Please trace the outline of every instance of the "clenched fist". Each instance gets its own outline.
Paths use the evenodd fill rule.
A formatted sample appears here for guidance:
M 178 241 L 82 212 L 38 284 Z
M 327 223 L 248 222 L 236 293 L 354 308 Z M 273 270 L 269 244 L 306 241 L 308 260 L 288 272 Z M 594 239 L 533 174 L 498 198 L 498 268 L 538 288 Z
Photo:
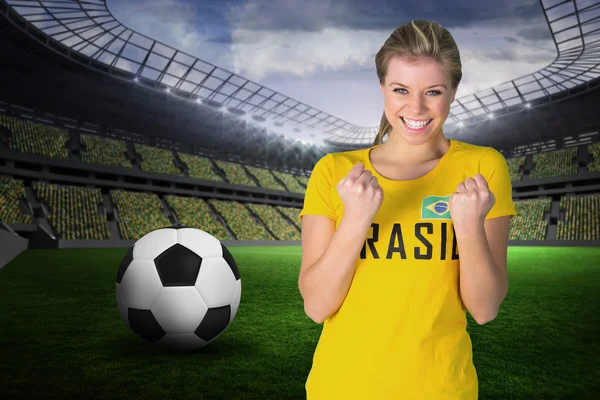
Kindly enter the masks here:
M 458 184 L 456 192 L 450 198 L 449 205 L 450 213 L 454 226 L 460 229 L 466 229 L 483 223 L 487 215 L 495 203 L 495 199 L 494 195 L 489 189 L 488 183 L 482 175 L 478 173 L 474 178 L 467 178 L 465 181 Z
M 381 206 L 383 201 L 383 192 L 376 179 L 369 170 L 365 170 L 364 163 L 357 163 L 349 172 L 347 176 L 340 180 L 336 187 L 344 205 L 344 213 L 351 216 L 352 218 L 363 219 L 370 221 L 375 217 Z

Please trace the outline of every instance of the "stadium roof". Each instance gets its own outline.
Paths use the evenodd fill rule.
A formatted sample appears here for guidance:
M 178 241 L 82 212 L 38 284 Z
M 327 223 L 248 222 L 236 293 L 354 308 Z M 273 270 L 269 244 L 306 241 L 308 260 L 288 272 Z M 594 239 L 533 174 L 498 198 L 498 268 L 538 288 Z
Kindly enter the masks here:
M 105 0 L 74 1 L 70 0 L 36 1 L 32 0 L 1 0 L 31 24 L 45 34 L 45 41 L 56 40 L 69 49 L 68 56 L 80 62 L 82 54 L 91 68 L 99 64 L 105 65 L 105 72 L 123 79 L 129 79 L 217 108 L 224 107 L 237 115 L 250 115 L 257 121 L 272 121 L 276 127 L 291 127 L 320 133 L 326 143 L 350 147 L 371 145 L 379 126 L 360 127 L 256 83 L 131 30 L 116 20 L 107 7 Z M 539 0 L 557 49 L 557 57 L 550 65 L 536 72 L 478 92 L 456 99 L 451 108 L 445 128 L 455 129 L 461 126 L 476 124 L 517 112 L 522 112 L 524 108 L 553 102 L 553 94 L 561 93 L 563 98 L 571 89 L 587 85 L 599 76 L 600 0 L 581 1 Z

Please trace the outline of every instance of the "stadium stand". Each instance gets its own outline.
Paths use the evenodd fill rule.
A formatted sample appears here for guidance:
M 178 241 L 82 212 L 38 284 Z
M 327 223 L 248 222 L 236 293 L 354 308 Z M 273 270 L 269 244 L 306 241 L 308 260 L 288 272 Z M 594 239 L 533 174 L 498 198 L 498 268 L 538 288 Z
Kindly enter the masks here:
M 65 159 L 69 159 L 69 153 L 65 145 L 71 137 L 66 129 L 26 120 L 20 119 L 10 116 L 0 114 L 0 124 L 10 131 L 9 138 L 9 146 L 11 150 L 54 158 Z
M 208 203 L 215 208 L 218 213 L 222 216 L 238 240 L 275 240 L 269 233 L 262 224 L 258 223 L 252 216 L 247 208 L 242 204 L 238 202 L 209 199 Z
M 23 181 L 6 176 L 0 176 L 0 221 L 3 222 L 17 224 L 27 224 L 32 223 L 31 215 L 24 213 L 21 207 L 21 201 L 26 197 Z
M 588 147 L 588 152 L 591 158 L 591 159 L 588 165 L 588 171 L 593 172 L 599 172 L 600 170 L 600 143 L 593 143 L 595 144 L 590 144 Z
M 557 239 L 562 240 L 596 240 L 600 239 L 600 194 L 589 194 L 591 195 L 573 196 L 565 196 L 560 199 L 560 208 L 564 215 L 564 220 L 559 220 L 557 228 Z
M 141 158 L 141 162 L 140 166 L 142 170 L 152 172 L 171 174 L 176 174 L 180 175 L 181 171 L 175 166 L 175 159 L 171 150 L 163 149 L 140 144 L 134 143 L 135 150 Z
M 272 174 L 266 169 L 249 166 L 245 166 L 248 170 L 259 182 L 260 186 L 264 188 L 276 190 L 286 191 L 288 190 L 277 182 Z
M 291 174 L 278 171 L 273 171 L 274 175 L 285 184 L 289 191 L 296 193 L 305 194 L 305 188 L 308 183 L 308 179 L 303 177 L 295 177 Z M 302 182 L 305 187 L 303 187 L 297 182 Z
M 132 168 L 132 165 L 130 161 L 126 159 L 126 155 L 127 151 L 125 141 L 106 138 L 96 135 L 84 134 L 80 135 L 83 150 L 81 153 L 81 160 L 88 163 L 101 164 L 125 168 Z
M 137 240 L 146 234 L 154 230 L 170 226 L 172 225 L 164 213 L 161 201 L 157 194 L 151 193 L 140 193 L 121 190 L 114 190 L 109 193 L 116 208 L 117 219 L 120 233 L 122 238 L 128 240 Z
M 548 222 L 544 217 L 550 210 L 552 200 L 549 198 L 540 198 L 536 199 L 515 201 L 516 216 L 512 220 L 509 237 L 509 240 L 545 240 L 548 226 Z
M 525 163 L 525 157 L 521 156 L 522 157 L 517 157 L 511 158 L 506 160 L 510 175 L 511 181 L 514 182 L 521 180 L 523 173 L 522 169 Z
M 240 164 L 226 161 L 218 160 L 214 160 L 217 167 L 224 171 L 229 182 L 234 184 L 246 186 L 257 186 L 255 182 L 250 178 L 244 169 Z
M 301 226 L 299 223 L 299 215 L 301 210 L 298 208 L 286 207 L 280 206 L 276 206 L 276 207 L 280 212 L 288 217 L 296 226 L 299 230 L 301 230 Z
M 215 217 L 204 199 L 197 198 L 167 195 L 165 199 L 168 205 L 175 213 L 178 220 L 181 225 L 199 229 L 209 233 L 220 240 L 235 240 Z
M 48 219 L 52 227 L 62 239 L 94 239 L 101 240 L 110 238 L 108 224 L 104 216 L 100 216 L 100 208 L 102 201 L 102 195 L 99 189 L 83 187 L 51 184 L 41 181 L 35 181 L 33 187 L 39 200 L 45 203 L 50 212 Z
M 301 240 L 300 231 L 294 226 L 293 226 L 280 214 L 270 205 L 254 204 L 248 204 L 248 208 L 261 219 L 270 231 L 273 232 L 277 240 Z
M 193 178 L 200 179 L 216 181 L 220 182 L 224 182 L 223 178 L 215 172 L 212 164 L 208 158 L 202 156 L 194 155 L 178 152 L 179 159 L 186 165 L 188 171 L 188 175 Z
M 571 148 L 536 154 L 533 157 L 534 167 L 531 172 L 530 179 L 539 179 L 577 174 L 578 171 L 575 162 L 575 158 L 577 155 L 577 150 L 576 146 Z
M 88 187 L 84 173 L 77 184 L 50 184 L 33 178 L 31 187 L 49 212 L 46 218 L 61 240 L 136 240 L 152 230 L 175 224 L 200 228 L 223 240 L 300 241 L 301 226 L 298 219 L 301 203 L 294 207 L 272 204 L 260 204 L 246 195 L 236 200 L 215 199 L 208 193 L 175 194 L 164 188 L 158 193 L 154 184 L 134 189 L 108 187 L 104 200 L 100 189 Z M 124 174 L 137 169 L 154 174 L 168 187 L 168 180 L 158 177 L 165 174 L 236 185 L 241 188 L 259 188 L 294 194 L 304 194 L 309 180 L 307 176 L 164 148 L 139 143 L 138 139 L 114 139 L 98 134 L 90 134 L 63 128 L 21 117 L 0 114 L 1 125 L 7 133 L 8 152 L 34 154 L 52 159 L 69 160 L 69 140 L 80 144 L 80 160 L 84 163 L 122 168 Z M 576 195 L 564 188 L 564 192 L 535 198 L 535 193 L 526 193 L 527 200 L 520 200 L 518 189 L 515 199 L 518 215 L 512 220 L 510 241 L 577 240 L 599 240 L 599 219 L 598 194 Z M 578 165 L 583 159 L 588 172 L 600 172 L 600 142 L 587 145 L 509 158 L 507 163 L 512 181 L 518 186 L 542 179 L 578 176 Z M 44 219 L 44 212 L 33 221 L 33 210 L 26 193 L 28 187 L 22 178 L 11 178 L 9 174 L 0 178 L 0 216 L 2 222 L 12 224 L 34 224 Z M 7 164 L 11 169 L 15 164 L 8 159 Z
M 307 186 L 308 182 L 308 178 L 303 176 L 296 176 L 295 178 L 301 183 L 305 186 Z

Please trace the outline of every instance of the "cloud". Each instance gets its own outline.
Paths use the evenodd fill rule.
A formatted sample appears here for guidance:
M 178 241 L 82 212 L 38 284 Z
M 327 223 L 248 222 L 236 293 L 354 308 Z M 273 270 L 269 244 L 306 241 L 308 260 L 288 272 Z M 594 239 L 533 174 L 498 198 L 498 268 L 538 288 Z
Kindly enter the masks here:
M 490 60 L 514 62 L 539 65 L 540 61 L 544 64 L 553 60 L 556 54 L 556 51 L 543 48 L 533 48 L 516 43 L 514 45 L 497 48 L 491 51 L 486 52 L 481 55 L 484 60 Z M 477 58 L 480 55 L 476 55 Z
M 142 1 L 136 0 L 130 0 L 123 3 L 119 3 L 117 9 L 131 13 L 130 16 L 140 15 L 146 18 L 155 16 L 163 24 L 169 24 L 174 23 L 179 24 L 187 22 L 192 22 L 195 18 L 197 10 L 196 5 L 188 0 L 146 0 Z M 109 9 L 114 10 L 110 5 L 113 1 L 108 0 L 109 5 Z
M 389 35 L 388 31 L 356 31 L 337 29 L 325 29 L 321 33 L 307 32 L 268 32 L 234 31 L 232 48 L 235 68 L 243 76 L 252 77 L 272 88 L 359 126 L 370 126 L 378 124 L 382 108 L 382 102 L 376 80 L 374 55 Z M 513 37 L 516 27 L 523 26 L 523 21 L 506 19 L 497 23 L 480 23 L 468 28 L 455 28 L 451 31 L 460 49 L 463 68 L 463 78 L 457 93 L 457 99 L 532 73 L 546 66 L 554 60 L 556 53 L 553 41 L 533 41 Z M 238 43 L 238 35 L 244 38 Z
M 459 97 L 535 72 L 553 60 L 556 51 L 539 3 L 534 0 L 502 0 L 471 5 L 462 0 L 435 1 L 431 0 L 413 0 L 400 3 L 387 0 L 368 4 L 358 0 L 342 2 L 330 0 L 288 0 L 284 1 L 248 0 L 233 6 L 223 5 L 220 10 L 180 0 L 129 0 L 120 4 L 117 17 L 128 26 L 160 41 L 284 94 L 359 126 L 370 126 L 379 122 L 383 105 L 376 80 L 374 56 L 395 28 L 415 17 L 436 21 L 448 28 L 459 45 L 463 66 L 463 78 L 458 93 Z
M 330 70 L 337 71 L 374 66 L 374 54 L 386 39 L 386 33 L 375 31 L 351 31 L 334 28 L 326 28 L 319 32 L 267 31 L 233 30 L 232 35 L 233 42 L 231 49 L 233 55 L 232 66 L 234 70 L 253 80 L 261 80 L 266 76 L 272 74 L 294 75 L 300 77 L 307 77 L 317 72 Z
M 250 0 L 245 3 L 232 4 L 225 15 L 230 24 L 240 31 L 281 31 L 286 30 L 312 32 L 319 31 L 328 25 L 337 16 L 355 18 L 347 10 L 346 5 L 337 4 L 332 0 L 293 0 L 281 1 L 259 0 Z
M 399 26 L 413 19 L 423 19 L 437 22 L 448 28 L 466 27 L 473 23 L 507 17 L 518 16 L 525 18 L 539 16 L 541 9 L 538 0 L 499 0 L 484 2 L 479 1 L 451 0 L 440 1 L 432 0 L 407 0 L 400 2 L 393 0 L 378 0 L 374 2 L 366 2 L 362 0 L 346 0 L 342 2 L 335 0 L 243 0 L 243 2 L 231 5 L 225 15 L 230 24 L 237 29 L 263 31 L 268 30 L 272 31 L 285 30 L 312 32 L 334 27 L 339 29 L 392 31 Z
M 532 73 L 548 65 L 555 58 L 549 55 L 533 60 L 518 61 L 504 58 L 490 59 L 488 56 L 467 50 L 465 50 L 463 60 L 463 79 L 457 92 L 457 99 L 470 94 L 487 89 Z
M 260 80 L 272 74 L 291 75 L 299 77 L 309 77 L 317 73 L 327 71 L 340 71 L 375 68 L 374 56 L 392 32 L 385 30 L 354 30 L 346 28 L 330 27 L 318 31 L 285 29 L 281 30 L 267 30 L 243 29 L 232 26 L 232 67 L 236 72 L 253 80 Z M 524 20 L 520 18 L 504 18 L 491 21 L 473 23 L 467 27 L 455 27 L 450 30 L 466 60 L 470 57 L 484 63 L 512 62 L 525 66 L 529 64 L 529 73 L 534 72 L 538 66 L 543 67 L 553 60 L 555 55 L 555 48 L 549 37 L 548 27 L 541 14 L 537 19 Z M 546 30 L 546 37 L 538 36 L 534 40 L 516 36 L 513 34 L 527 24 L 540 31 Z
M 206 37 L 206 42 L 211 43 L 227 44 L 231 44 L 232 43 L 232 39 L 230 34 L 221 34 L 223 35 L 218 35 L 214 36 Z
M 520 29 L 516 32 L 516 35 L 524 39 L 533 41 L 548 40 L 552 40 L 552 36 L 550 31 L 548 25 L 543 25 L 539 25 L 533 26 Z
M 231 40 L 227 38 L 229 34 L 218 21 L 223 12 L 218 9 L 186 0 L 129 0 L 123 1 L 107 0 L 108 8 L 118 20 L 126 26 L 161 43 L 163 43 L 189 55 L 225 68 L 230 64 L 230 55 L 227 47 Z

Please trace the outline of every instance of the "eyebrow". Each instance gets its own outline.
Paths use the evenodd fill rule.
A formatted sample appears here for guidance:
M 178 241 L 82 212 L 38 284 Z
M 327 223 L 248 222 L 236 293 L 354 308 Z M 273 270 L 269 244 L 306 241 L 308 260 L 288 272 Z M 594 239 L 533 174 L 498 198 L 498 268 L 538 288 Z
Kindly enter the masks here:
M 401 83 L 397 82 L 391 82 L 389 86 L 391 86 L 395 84 L 403 87 L 407 88 L 409 87 Z M 435 84 L 437 85 L 432 85 L 426 88 L 433 88 L 439 86 L 443 87 L 447 89 L 446 85 L 440 84 Z

